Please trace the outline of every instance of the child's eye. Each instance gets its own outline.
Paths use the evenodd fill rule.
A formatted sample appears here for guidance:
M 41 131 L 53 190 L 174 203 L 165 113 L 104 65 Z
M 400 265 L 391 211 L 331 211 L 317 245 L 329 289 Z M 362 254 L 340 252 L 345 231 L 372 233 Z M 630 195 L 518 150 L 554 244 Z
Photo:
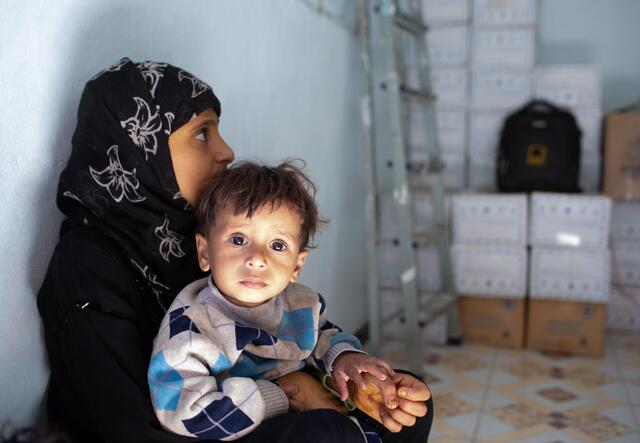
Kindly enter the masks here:
M 279 241 L 275 241 L 271 243 L 271 248 L 276 251 L 281 252 L 287 249 L 287 247 L 285 243 Z
M 245 245 L 246 243 L 246 238 L 242 237 L 244 236 L 235 235 L 230 238 L 230 242 L 235 245 L 240 246 Z
M 208 129 L 204 128 L 197 133 L 195 138 L 200 141 L 206 141 L 207 139 L 207 130 Z

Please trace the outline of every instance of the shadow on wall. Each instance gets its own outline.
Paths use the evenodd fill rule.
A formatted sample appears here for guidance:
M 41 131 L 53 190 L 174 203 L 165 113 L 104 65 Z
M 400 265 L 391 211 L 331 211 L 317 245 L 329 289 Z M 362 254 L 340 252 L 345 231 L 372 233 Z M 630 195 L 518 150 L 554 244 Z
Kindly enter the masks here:
M 50 42 L 50 46 L 44 49 L 52 52 L 59 62 L 56 71 L 41 74 L 47 76 L 52 97 L 42 101 L 51 103 L 51 121 L 48 126 L 50 134 L 45 139 L 50 141 L 50 146 L 42 146 L 42 159 L 47 163 L 46 174 L 42 174 L 39 182 L 33 184 L 37 198 L 33 210 L 34 219 L 40 221 L 36 226 L 29 253 L 29 287 L 36 298 L 58 239 L 60 223 L 63 218 L 56 206 L 56 193 L 60 174 L 66 165 L 71 151 L 71 140 L 76 124 L 77 109 L 84 86 L 89 79 L 124 56 L 134 57 L 138 54 L 131 54 L 134 44 L 131 34 L 123 24 L 131 23 L 132 9 L 126 4 L 83 3 L 84 10 L 69 10 L 65 22 L 68 36 Z M 46 418 L 44 398 L 38 403 L 34 400 L 32 411 L 34 420 L 41 425 Z M 39 336 L 44 345 L 44 335 L 42 325 L 38 324 Z M 46 362 L 46 352 L 43 347 L 43 358 Z M 63 42 L 57 47 L 55 42 Z

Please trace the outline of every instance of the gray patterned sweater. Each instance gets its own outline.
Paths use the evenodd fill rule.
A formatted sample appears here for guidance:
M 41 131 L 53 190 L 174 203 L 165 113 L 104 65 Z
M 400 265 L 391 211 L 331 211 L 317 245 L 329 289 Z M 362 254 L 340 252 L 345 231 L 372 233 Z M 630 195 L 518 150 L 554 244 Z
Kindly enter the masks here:
M 262 305 L 249 308 L 234 305 L 222 296 L 209 277 L 189 284 L 180 292 L 165 315 L 154 343 L 148 378 L 152 401 L 157 417 L 164 428 L 175 433 L 193 437 L 224 440 L 235 440 L 249 433 L 267 418 L 287 412 L 288 400 L 283 391 L 270 380 L 300 369 L 309 364 L 323 371 L 331 372 L 334 359 L 342 352 L 362 349 L 359 340 L 326 320 L 325 303 L 320 294 L 300 284 L 292 283 L 280 294 Z

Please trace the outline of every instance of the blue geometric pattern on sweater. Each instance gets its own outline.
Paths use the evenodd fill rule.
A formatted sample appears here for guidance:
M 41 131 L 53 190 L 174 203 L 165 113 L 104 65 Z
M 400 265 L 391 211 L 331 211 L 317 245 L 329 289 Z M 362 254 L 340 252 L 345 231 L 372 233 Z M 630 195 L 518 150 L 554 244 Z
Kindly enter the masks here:
M 201 333 L 197 327 L 188 316 L 183 315 L 183 314 L 189 306 L 184 306 L 186 307 L 179 308 L 169 313 L 170 338 L 182 332 L 187 331 L 192 331 L 196 333 Z
M 280 326 L 277 335 L 280 339 L 297 343 L 300 350 L 312 350 L 316 343 L 316 334 L 314 324 L 313 313 L 311 308 L 307 307 L 291 311 L 284 311 Z
M 223 397 L 222 399 L 213 401 L 203 410 L 195 416 L 189 419 L 182 421 L 188 431 L 200 438 L 215 439 L 220 439 L 236 433 L 245 429 L 254 423 L 251 419 L 233 404 L 232 400 L 228 397 Z
M 155 410 L 165 410 L 176 411 L 183 385 L 183 380 L 179 373 L 170 366 L 166 361 L 162 352 L 158 352 L 151 359 L 148 375 L 148 382 L 155 406 Z
M 278 362 L 277 360 L 262 357 L 251 354 L 247 352 L 243 352 L 233 366 L 229 371 L 229 376 L 237 377 L 260 378 L 263 373 L 276 367 Z
M 330 342 L 330 347 L 332 347 L 336 344 L 342 342 L 347 342 L 353 346 L 357 349 L 361 350 L 362 346 L 358 338 L 350 334 L 342 332 L 339 332 L 331 337 Z
M 257 346 L 267 345 L 271 346 L 277 342 L 277 338 L 272 336 L 263 330 L 247 326 L 235 322 L 236 350 L 242 350 L 250 342 Z
M 217 375 L 225 370 L 230 368 L 232 365 L 231 361 L 229 360 L 227 356 L 221 353 L 215 363 L 211 366 L 209 371 L 211 375 Z

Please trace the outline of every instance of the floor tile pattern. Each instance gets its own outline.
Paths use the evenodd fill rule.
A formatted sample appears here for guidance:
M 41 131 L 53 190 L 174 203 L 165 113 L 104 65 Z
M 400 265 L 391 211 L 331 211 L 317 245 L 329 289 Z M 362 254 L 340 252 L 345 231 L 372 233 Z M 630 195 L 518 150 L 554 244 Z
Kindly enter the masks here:
M 424 374 L 434 397 L 435 415 L 430 443 L 504 443 L 511 442 L 534 443 L 640 443 L 640 335 L 607 335 L 604 358 L 597 359 L 560 354 L 547 354 L 524 349 L 518 350 L 471 344 L 455 347 L 431 347 L 425 355 Z M 382 354 L 397 367 L 407 367 L 405 350 L 400 344 L 387 344 Z

